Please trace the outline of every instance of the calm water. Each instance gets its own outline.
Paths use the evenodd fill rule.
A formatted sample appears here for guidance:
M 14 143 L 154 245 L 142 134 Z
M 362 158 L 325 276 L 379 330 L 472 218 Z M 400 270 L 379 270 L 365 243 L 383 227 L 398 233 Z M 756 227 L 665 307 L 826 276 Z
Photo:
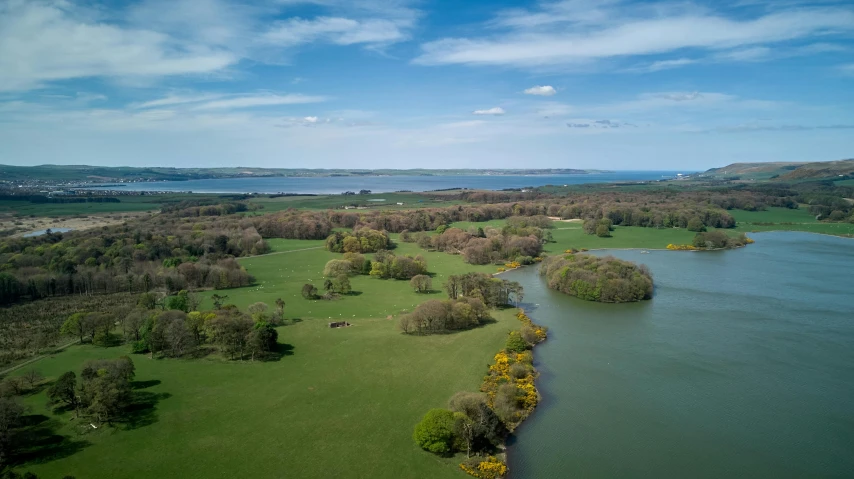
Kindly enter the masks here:
M 649 181 L 672 177 L 681 172 L 663 171 L 621 171 L 611 173 L 572 175 L 540 176 L 499 176 L 491 175 L 469 176 L 425 176 L 317 177 L 300 178 L 292 177 L 270 178 L 242 178 L 130 183 L 120 188 L 133 191 L 190 191 L 200 193 L 269 193 L 336 194 L 348 191 L 370 190 L 375 193 L 381 193 L 405 190 L 418 192 L 442 189 L 459 188 L 498 190 L 506 188 L 519 188 L 529 186 L 557 185 L 591 183 L 605 183 L 631 181 Z
M 854 293 L 854 240 L 799 233 L 765 233 L 752 235 L 758 242 L 744 249 L 719 253 L 615 252 L 615 256 L 647 264 L 655 275 L 656 295 L 652 301 L 628 305 L 606 305 L 584 302 L 548 290 L 532 267 L 507 274 L 506 278 L 523 282 L 534 320 L 551 328 L 549 340 L 536 350 L 541 375 L 539 386 L 545 400 L 531 419 L 523 425 L 509 453 L 513 479 L 558 477 L 595 478 L 771 478 L 854 477 Z

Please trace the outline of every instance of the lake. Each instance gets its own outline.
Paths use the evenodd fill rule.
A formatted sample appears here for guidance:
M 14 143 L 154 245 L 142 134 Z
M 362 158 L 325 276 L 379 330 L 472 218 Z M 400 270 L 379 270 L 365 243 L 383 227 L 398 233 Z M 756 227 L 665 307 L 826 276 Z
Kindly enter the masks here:
M 533 267 L 510 272 L 503 278 L 522 282 L 533 320 L 550 328 L 549 339 L 535 350 L 542 401 L 534 415 L 520 427 L 508 450 L 512 479 L 553 477 L 640 478 L 688 477 L 693 478 L 751 477 L 760 478 L 851 477 L 854 472 L 854 302 L 851 288 L 854 268 L 854 240 L 801 233 L 764 233 L 751 235 L 758 242 L 740 250 L 707 253 L 614 251 L 616 257 L 647 264 L 655 275 L 655 298 L 643 303 L 611 305 L 586 302 L 549 290 Z
M 370 190 L 375 193 L 402 191 L 420 192 L 444 189 L 459 188 L 498 190 L 506 188 L 514 188 L 591 183 L 605 183 L 635 181 L 654 181 L 675 177 L 678 172 L 668 171 L 620 171 L 618 172 L 571 175 L 532 175 L 526 176 L 494 175 L 458 176 L 377 176 L 355 177 L 287 177 L 214 179 L 129 183 L 118 188 L 130 191 L 158 191 L 208 193 L 277 193 L 312 194 L 338 194 L 348 191 Z M 95 186 L 91 189 L 117 189 L 113 186 L 102 187 Z

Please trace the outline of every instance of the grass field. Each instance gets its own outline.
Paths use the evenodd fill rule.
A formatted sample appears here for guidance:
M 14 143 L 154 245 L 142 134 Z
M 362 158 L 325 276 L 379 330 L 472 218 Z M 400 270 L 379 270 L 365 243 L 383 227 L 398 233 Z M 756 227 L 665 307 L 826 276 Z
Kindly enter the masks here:
M 139 201 L 125 201 L 123 197 L 121 203 L 66 203 L 62 204 L 40 203 L 31 203 L 23 201 L 16 201 L 0 200 L 0 210 L 8 213 L 26 216 L 33 215 L 39 217 L 86 215 L 100 213 L 111 213 L 132 212 L 156 210 L 160 209 L 160 203 L 155 203 Z
M 776 231 L 799 231 L 842 236 L 854 236 L 854 224 L 848 223 L 836 223 L 820 222 L 804 208 L 794 210 L 783 208 L 770 208 L 766 211 L 751 212 L 736 210 L 729 211 L 737 221 L 736 231 L 745 232 Z
M 303 320 L 279 329 L 280 342 L 292 346 L 292 353 L 275 362 L 226 362 L 217 358 L 193 360 L 154 360 L 134 355 L 138 381 L 153 383 L 141 391 L 157 403 L 142 416 L 150 424 L 129 430 L 90 430 L 82 437 L 68 414 L 59 417 L 57 433 L 88 444 L 77 446 L 68 443 L 59 448 L 74 454 L 20 468 L 48 478 L 67 474 L 89 478 L 187 477 L 286 477 L 465 478 L 454 459 L 442 459 L 418 449 L 411 439 L 412 427 L 429 408 L 442 407 L 457 390 L 477 390 L 493 354 L 503 347 L 508 331 L 519 327 L 511 309 L 495 313 L 497 323 L 462 333 L 424 337 L 402 336 L 395 321 L 386 318 L 429 298 L 445 298 L 439 291 L 426 295 L 414 293 L 406 281 L 381 280 L 359 275 L 351 280 L 356 293 L 336 301 L 309 301 L 298 295 L 303 284 L 309 280 L 322 283 L 321 271 L 326 260 L 342 256 L 315 248 L 321 241 L 271 240 L 275 253 L 240 260 L 259 281 L 254 287 L 220 291 L 241 308 L 260 300 L 272 304 L 278 296 L 286 300 L 286 317 Z M 35 367 L 50 378 L 70 369 L 78 370 L 85 359 L 126 354 L 126 347 L 73 346 L 69 350 L 38 362 Z M 425 252 L 412 244 L 399 244 L 395 254 L 425 254 L 437 290 L 447 275 L 474 270 L 495 272 L 495 266 L 466 266 L 459 256 Z M 44 392 L 26 398 L 32 413 L 55 418 L 46 408 Z M 345 318 L 355 326 L 342 329 L 328 329 L 327 318 Z
M 352 195 L 303 196 L 287 196 L 274 198 L 262 197 L 249 199 L 250 203 L 263 206 L 263 212 L 269 212 L 285 210 L 290 208 L 307 209 L 322 209 L 339 208 L 353 204 L 370 207 L 382 207 L 382 209 L 409 209 L 423 207 L 434 207 L 449 206 L 462 203 L 459 201 L 435 199 L 418 193 L 384 193 L 380 194 Z M 398 206 L 397 203 L 404 203 Z

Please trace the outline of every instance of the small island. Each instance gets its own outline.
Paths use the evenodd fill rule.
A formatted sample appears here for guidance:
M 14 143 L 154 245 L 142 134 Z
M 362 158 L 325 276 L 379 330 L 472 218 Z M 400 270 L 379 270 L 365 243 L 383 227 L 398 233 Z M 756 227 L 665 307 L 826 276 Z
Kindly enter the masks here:
M 617 259 L 612 256 L 599 257 L 587 254 L 569 254 L 564 256 L 555 256 L 544 259 L 540 268 L 540 274 L 547 279 L 550 288 L 585 300 L 610 303 L 632 302 L 651 299 L 653 291 L 653 282 L 651 274 L 645 265 L 640 265 L 627 261 Z

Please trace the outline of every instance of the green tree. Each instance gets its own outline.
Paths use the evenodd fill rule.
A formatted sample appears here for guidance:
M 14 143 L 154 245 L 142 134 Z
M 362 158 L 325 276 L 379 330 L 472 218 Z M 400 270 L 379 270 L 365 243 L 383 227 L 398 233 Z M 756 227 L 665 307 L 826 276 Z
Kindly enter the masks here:
M 215 293 L 211 297 L 211 299 L 214 305 L 214 308 L 218 310 L 221 309 L 224 302 L 228 297 L 227 295 L 220 295 Z
M 454 432 L 456 419 L 454 412 L 444 409 L 431 409 L 415 427 L 413 437 L 417 445 L 423 449 L 436 454 L 447 454 L 452 452 L 455 436 Z
M 430 277 L 426 275 L 416 275 L 410 280 L 410 285 L 416 292 L 420 293 L 424 293 L 429 292 L 432 288 L 432 281 Z
M 603 224 L 599 224 L 596 228 L 596 235 L 599 237 L 610 237 L 610 231 L 609 227 Z
M 302 288 L 301 295 L 306 299 L 316 299 L 318 295 L 318 289 L 314 285 L 306 283 Z
M 47 397 L 51 403 L 62 403 L 72 408 L 77 412 L 78 408 L 77 383 L 75 372 L 69 371 L 60 376 L 47 390 Z
M 689 231 L 700 232 L 705 232 L 706 228 L 703 222 L 700 218 L 695 216 L 689 219 L 687 224 L 687 228 Z
M 352 288 L 349 277 L 345 275 L 341 275 L 333 280 L 333 287 L 334 291 L 340 294 L 347 294 L 351 292 Z
M 167 301 L 167 308 L 173 310 L 177 310 L 185 312 L 189 312 L 190 308 L 189 293 L 185 290 L 181 290 L 174 296 L 170 297 Z
M 60 331 L 61 334 L 68 335 L 78 335 L 80 343 L 83 343 L 85 330 L 85 318 L 87 313 L 73 313 L 62 325 Z

